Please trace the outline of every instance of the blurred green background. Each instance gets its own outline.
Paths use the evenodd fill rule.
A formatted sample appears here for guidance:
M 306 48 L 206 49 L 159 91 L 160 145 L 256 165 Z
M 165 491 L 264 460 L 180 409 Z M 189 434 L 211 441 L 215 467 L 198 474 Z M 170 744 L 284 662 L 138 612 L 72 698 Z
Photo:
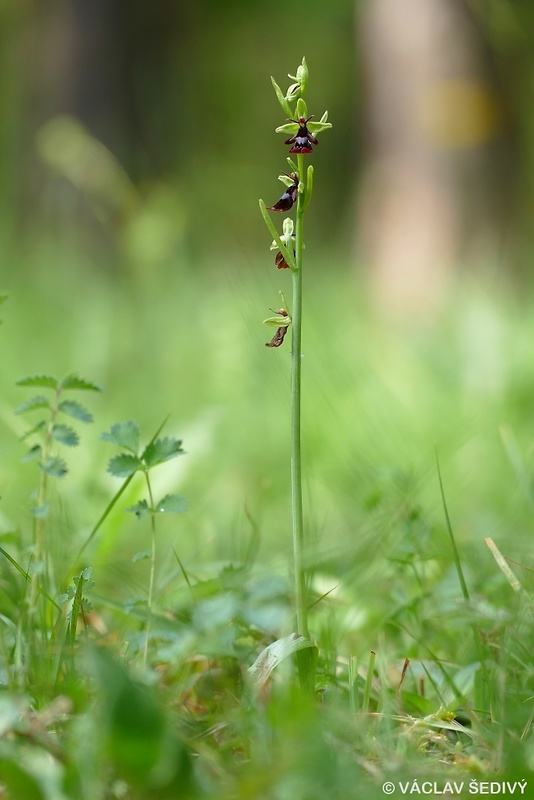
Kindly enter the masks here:
M 261 559 L 285 573 L 291 553 L 288 477 L 289 349 L 265 350 L 271 332 L 260 324 L 283 291 L 290 297 L 290 276 L 276 271 L 257 202 L 278 200 L 287 147 L 273 129 L 284 121 L 270 84 L 272 74 L 285 90 L 304 54 L 311 70 L 307 106 L 318 118 L 326 108 L 333 125 L 314 154 L 315 194 L 307 217 L 305 290 L 303 435 L 307 520 L 319 588 L 345 583 L 354 609 L 371 591 L 375 605 L 365 618 L 372 645 L 373 617 L 385 615 L 395 593 L 410 592 L 409 561 L 415 553 L 445 574 L 449 556 L 436 469 L 437 448 L 449 507 L 475 586 L 490 586 L 497 569 L 482 539 L 492 535 L 507 554 L 523 562 L 534 502 L 531 483 L 534 313 L 531 298 L 534 121 L 532 98 L 534 8 L 517 0 L 402 0 L 244 3 L 237 0 L 184 2 L 3 0 L 0 11 L 0 235 L 3 268 L 0 289 L 10 295 L 1 310 L 0 529 L 7 532 L 32 524 L 27 498 L 36 481 L 30 466 L 17 466 L 24 449 L 18 440 L 26 425 L 12 410 L 27 397 L 14 381 L 30 372 L 77 373 L 103 384 L 105 393 L 91 401 L 96 421 L 73 456 L 56 505 L 63 553 L 82 542 L 118 485 L 105 471 L 110 452 L 98 435 L 117 420 L 137 418 L 148 440 L 168 413 L 167 433 L 183 438 L 187 456 L 160 469 L 156 494 L 177 490 L 188 497 L 191 509 L 178 521 L 167 521 L 165 535 L 193 572 L 215 561 L 241 558 L 259 537 Z M 130 560 L 146 533 L 121 507 L 95 541 L 94 564 L 108 564 L 109 587 L 125 596 L 135 583 Z M 360 627 L 363 619 L 352 613 L 342 625 Z M 125 506 L 144 491 L 133 485 Z

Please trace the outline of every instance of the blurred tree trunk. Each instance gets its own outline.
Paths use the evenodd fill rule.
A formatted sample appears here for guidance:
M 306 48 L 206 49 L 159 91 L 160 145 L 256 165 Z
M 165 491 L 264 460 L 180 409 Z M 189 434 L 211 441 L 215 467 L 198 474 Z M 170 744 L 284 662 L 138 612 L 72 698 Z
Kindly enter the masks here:
M 493 212 L 488 198 L 499 181 L 498 171 L 489 167 L 490 150 L 501 128 L 502 115 L 479 32 L 462 0 L 374 0 L 363 5 L 360 21 L 361 47 L 366 87 L 368 129 L 367 166 L 361 193 L 359 232 L 378 298 L 387 308 L 419 314 L 434 313 L 440 304 L 452 266 L 487 229 Z

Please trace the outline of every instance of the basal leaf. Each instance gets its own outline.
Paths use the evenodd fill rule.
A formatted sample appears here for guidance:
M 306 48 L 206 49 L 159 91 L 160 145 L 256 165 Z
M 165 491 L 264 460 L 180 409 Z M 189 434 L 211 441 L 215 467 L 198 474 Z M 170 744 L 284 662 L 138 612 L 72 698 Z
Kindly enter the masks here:
M 93 415 L 81 404 L 73 400 L 64 400 L 59 405 L 59 411 L 63 412 L 63 413 L 84 423 L 89 423 L 93 422 Z
M 57 389 L 58 385 L 58 380 L 52 376 L 40 374 L 23 377 L 16 382 L 16 385 L 23 386 L 32 386 Z
M 138 519 L 142 518 L 150 512 L 150 508 L 146 500 L 142 500 L 132 506 L 127 508 L 125 512 L 135 513 Z
M 67 390 L 83 390 L 101 392 L 103 391 L 102 387 L 95 383 L 81 378 L 74 373 L 65 377 L 61 382 L 61 388 Z
M 40 463 L 41 469 L 51 477 L 60 478 L 67 474 L 68 470 L 66 463 L 60 456 L 53 456 L 45 459 Z
M 253 683 L 258 687 L 263 686 L 266 682 L 274 669 L 285 659 L 302 649 L 314 647 L 313 643 L 307 638 L 296 633 L 292 634 L 277 640 L 265 648 L 260 654 L 254 663 L 249 667 L 248 671 Z
M 21 404 L 15 408 L 15 414 L 19 414 L 36 409 L 41 408 L 49 408 L 50 406 L 49 400 L 43 396 L 34 396 L 34 397 Z
M 100 439 L 111 442 L 130 451 L 136 455 L 139 449 L 139 441 L 140 433 L 139 428 L 136 422 L 132 420 L 122 422 L 113 424 L 109 432 L 102 433 Z
M 70 447 L 76 447 L 79 443 L 79 436 L 73 429 L 66 425 L 58 424 L 53 426 L 52 434 L 54 439 L 64 445 Z
M 171 459 L 180 454 L 183 454 L 182 441 L 174 438 L 165 437 L 157 439 L 146 447 L 141 457 L 147 467 L 152 467 Z
M 188 503 L 186 498 L 182 496 L 174 494 L 168 494 L 156 505 L 156 510 L 160 512 L 175 513 L 179 513 L 184 511 L 187 509 Z
M 115 477 L 119 477 L 126 478 L 133 474 L 143 466 L 140 461 L 136 456 L 122 453 L 109 460 L 107 471 Z

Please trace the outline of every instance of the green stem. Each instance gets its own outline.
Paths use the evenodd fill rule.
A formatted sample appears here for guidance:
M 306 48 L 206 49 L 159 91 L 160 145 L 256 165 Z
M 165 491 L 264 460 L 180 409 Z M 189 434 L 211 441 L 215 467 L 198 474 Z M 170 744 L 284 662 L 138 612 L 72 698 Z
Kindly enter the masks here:
M 153 496 L 148 471 L 145 475 L 147 483 L 148 492 L 151 511 L 150 515 L 151 519 L 151 545 L 150 568 L 148 598 L 147 602 L 148 610 L 146 628 L 145 643 L 143 657 L 143 666 L 146 670 L 148 661 L 148 653 L 152 614 L 153 596 L 154 592 L 156 553 L 156 526 Z
M 305 190 L 304 185 L 304 192 L 298 193 L 295 234 L 296 268 L 292 271 L 293 287 L 292 310 L 291 394 L 291 485 L 293 549 L 295 592 L 295 600 L 297 616 L 297 632 L 301 635 L 308 637 L 306 582 L 304 563 L 304 534 L 302 488 L 301 451 L 301 368 L 302 364 L 301 343 L 302 297 L 303 233 Z M 298 154 L 298 170 L 300 181 L 304 180 L 304 157 Z

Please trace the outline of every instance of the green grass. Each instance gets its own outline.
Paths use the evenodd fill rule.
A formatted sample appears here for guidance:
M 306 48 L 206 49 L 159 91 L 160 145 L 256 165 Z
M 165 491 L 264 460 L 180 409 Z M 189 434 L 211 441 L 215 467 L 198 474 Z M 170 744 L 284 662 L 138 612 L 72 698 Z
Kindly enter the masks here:
M 300 694 L 292 653 L 293 620 L 289 480 L 289 347 L 268 351 L 262 322 L 286 277 L 239 260 L 166 276 L 146 275 L 144 284 L 90 273 L 79 260 L 46 258 L 13 274 L 1 312 L 0 501 L 0 783 L 0 797 L 53 800 L 93 798 L 335 798 L 383 797 L 383 781 L 529 780 L 534 787 L 532 616 L 532 414 L 534 307 L 501 286 L 496 290 L 464 278 L 438 321 L 392 320 L 370 312 L 364 288 L 343 262 L 308 267 L 303 335 L 303 464 L 310 589 L 309 630 L 319 649 L 315 699 Z M 104 386 L 105 393 L 88 398 L 95 423 L 80 430 L 81 445 L 68 453 L 69 475 L 49 485 L 51 509 L 45 528 L 53 602 L 41 599 L 38 618 L 29 609 L 32 531 L 30 494 L 39 486 L 36 465 L 19 463 L 25 449 L 18 437 L 30 425 L 12 410 L 29 396 L 16 382 L 23 375 L 41 372 L 63 375 L 74 371 Z M 105 470 L 112 450 L 99 436 L 118 420 L 137 419 L 147 442 L 169 414 L 163 434 L 183 440 L 185 456 L 156 467 L 151 475 L 152 494 L 158 498 L 175 491 L 189 499 L 184 515 L 158 514 L 156 567 L 150 613 L 149 670 L 143 668 L 151 562 L 135 555 L 151 549 L 151 521 L 124 512 L 147 496 L 143 477 L 135 475 L 76 564 L 75 556 L 122 485 Z M 90 612 L 76 601 L 74 578 L 91 565 Z M 520 584 L 515 585 L 484 540 L 490 536 Z M 273 671 L 257 657 L 279 639 Z M 77 636 L 66 616 L 74 599 Z M 70 586 L 71 601 L 57 599 Z

